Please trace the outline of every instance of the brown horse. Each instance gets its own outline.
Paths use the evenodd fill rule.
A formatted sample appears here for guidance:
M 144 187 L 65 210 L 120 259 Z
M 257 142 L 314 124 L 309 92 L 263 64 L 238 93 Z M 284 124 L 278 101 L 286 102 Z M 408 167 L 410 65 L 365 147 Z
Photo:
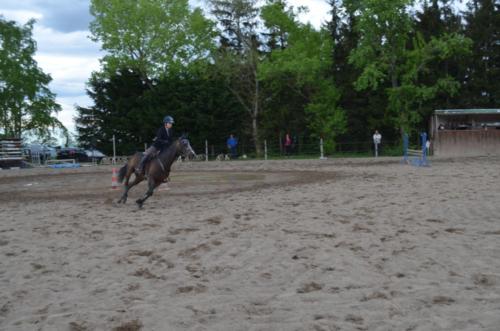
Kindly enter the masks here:
M 171 166 L 178 156 L 182 155 L 186 157 L 190 157 L 196 155 L 190 144 L 189 140 L 185 137 L 181 137 L 161 152 L 146 165 L 145 170 L 146 176 L 142 175 L 136 175 L 133 181 L 129 183 L 130 178 L 132 174 L 135 174 L 135 170 L 139 165 L 143 153 L 137 152 L 129 158 L 128 162 L 119 170 L 118 179 L 120 183 L 125 179 L 123 195 L 117 203 L 126 203 L 128 195 L 128 191 L 133 187 L 147 178 L 148 182 L 148 189 L 143 197 L 135 201 L 141 209 L 144 202 L 152 195 L 154 190 L 161 184 L 167 180 L 169 176 Z

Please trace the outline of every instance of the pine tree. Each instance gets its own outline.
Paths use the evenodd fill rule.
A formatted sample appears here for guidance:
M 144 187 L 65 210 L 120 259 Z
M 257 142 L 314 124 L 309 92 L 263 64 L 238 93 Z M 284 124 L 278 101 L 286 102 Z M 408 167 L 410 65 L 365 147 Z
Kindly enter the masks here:
M 473 55 L 467 65 L 467 71 L 465 79 L 465 93 L 461 103 L 465 107 L 498 107 L 500 101 L 500 2 L 493 0 L 474 0 L 469 3 L 468 8 L 465 14 L 466 26 L 465 34 L 473 41 Z

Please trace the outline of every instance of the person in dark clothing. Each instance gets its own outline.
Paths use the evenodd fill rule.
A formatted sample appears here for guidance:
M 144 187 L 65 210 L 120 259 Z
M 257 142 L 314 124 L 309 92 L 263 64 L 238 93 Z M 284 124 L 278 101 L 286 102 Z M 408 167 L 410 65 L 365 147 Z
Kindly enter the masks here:
M 153 158 L 158 152 L 167 147 L 172 143 L 174 135 L 172 127 L 174 123 L 173 117 L 169 116 L 165 116 L 164 121 L 163 119 L 164 126 L 158 129 L 157 133 L 152 145 L 145 151 L 141 160 L 139 166 L 136 170 L 136 175 L 143 175 L 145 166 L 147 162 Z

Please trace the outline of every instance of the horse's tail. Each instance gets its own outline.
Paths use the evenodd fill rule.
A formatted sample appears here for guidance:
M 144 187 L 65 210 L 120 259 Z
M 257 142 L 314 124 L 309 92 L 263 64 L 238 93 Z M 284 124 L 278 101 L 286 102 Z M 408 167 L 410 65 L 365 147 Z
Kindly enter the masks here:
M 120 168 L 118 175 L 118 182 L 121 183 L 122 183 L 125 176 L 127 172 L 128 166 L 128 164 L 125 164 L 124 166 Z

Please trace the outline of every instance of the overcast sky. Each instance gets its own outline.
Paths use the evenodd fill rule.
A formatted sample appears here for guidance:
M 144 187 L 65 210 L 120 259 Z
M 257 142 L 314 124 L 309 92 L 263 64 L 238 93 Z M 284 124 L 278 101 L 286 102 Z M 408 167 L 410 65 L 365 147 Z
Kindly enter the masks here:
M 86 106 L 92 105 L 91 100 L 85 95 L 85 84 L 90 76 L 91 72 L 99 69 L 99 60 L 103 55 L 99 45 L 90 40 L 88 26 L 92 18 L 89 12 L 89 0 L 0 0 L 0 13 L 4 18 L 24 24 L 31 18 L 35 18 L 37 22 L 34 27 L 34 38 L 37 42 L 38 48 L 35 58 L 44 72 L 50 74 L 53 79 L 50 85 L 51 90 L 57 94 L 57 101 L 63 108 L 58 117 L 68 129 L 74 132 L 75 105 Z M 289 4 L 295 6 L 306 6 L 310 9 L 309 13 L 302 16 L 300 20 L 309 22 L 318 28 L 326 18 L 329 8 L 325 0 L 288 0 Z M 197 6 L 203 6 L 205 0 L 190 0 L 191 4 Z

